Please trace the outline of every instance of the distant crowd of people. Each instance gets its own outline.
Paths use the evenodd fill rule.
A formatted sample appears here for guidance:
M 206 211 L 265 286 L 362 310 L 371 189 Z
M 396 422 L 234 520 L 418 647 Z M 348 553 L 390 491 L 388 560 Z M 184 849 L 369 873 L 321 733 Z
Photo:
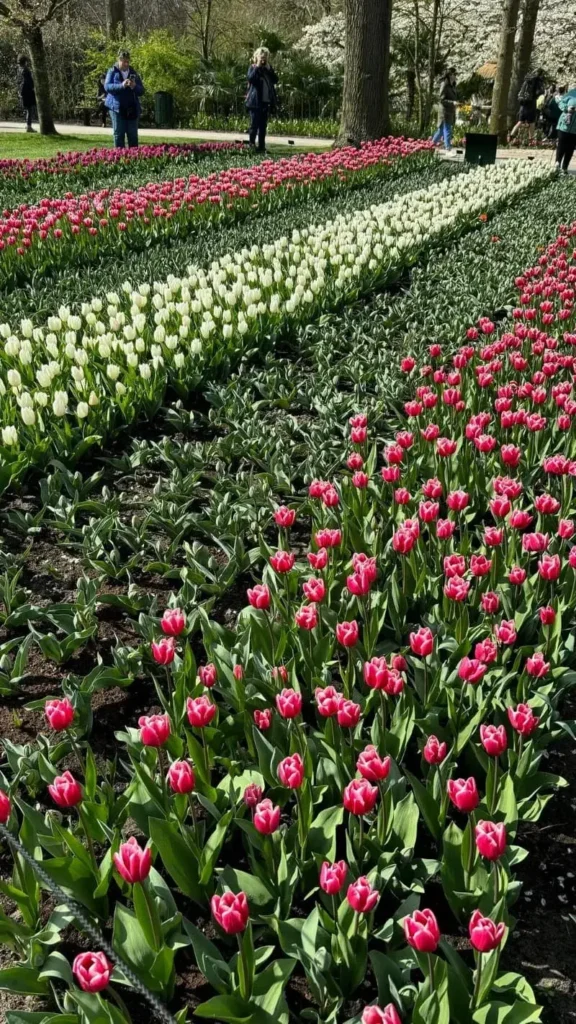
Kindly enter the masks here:
M 542 68 L 526 75 L 518 96 L 519 108 L 518 119 L 510 133 L 510 139 L 514 139 L 523 127 L 527 128 L 530 141 L 534 139 L 537 123 L 541 124 L 544 135 L 551 140 L 556 140 L 556 168 L 566 174 L 576 148 L 576 87 L 571 89 L 553 84 L 546 87 Z M 437 129 L 431 140 L 437 146 L 443 142 L 446 152 L 452 152 L 452 138 L 458 103 L 456 87 L 456 68 L 449 68 L 442 80 L 439 95 Z M 477 97 L 472 98 L 473 123 L 480 123 L 488 106 Z

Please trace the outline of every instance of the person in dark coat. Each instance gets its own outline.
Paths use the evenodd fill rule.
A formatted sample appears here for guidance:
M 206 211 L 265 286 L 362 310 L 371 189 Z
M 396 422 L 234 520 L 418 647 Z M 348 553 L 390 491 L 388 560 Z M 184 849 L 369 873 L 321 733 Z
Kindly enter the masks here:
M 247 78 L 249 86 L 245 104 L 250 116 L 250 124 L 249 137 L 251 145 L 255 145 L 258 136 L 258 150 L 264 153 L 266 131 L 269 114 L 274 112 L 276 108 L 276 92 L 275 87 L 278 81 L 278 76 L 269 63 L 270 53 L 266 47 L 261 47 L 255 51 L 252 64 L 248 70 Z
M 126 136 L 130 147 L 138 147 L 138 125 L 141 112 L 140 96 L 144 94 L 144 87 L 141 79 L 130 63 L 130 55 L 128 51 L 120 50 L 117 63 L 107 71 L 104 87 L 106 94 L 106 107 L 111 113 L 115 148 L 124 148 Z
M 527 75 L 518 94 L 518 99 L 520 106 L 518 120 L 510 133 L 510 139 L 514 138 L 522 126 L 527 124 L 529 140 L 534 138 L 538 113 L 537 104 L 538 99 L 545 91 L 542 68 Z
M 107 121 L 106 92 L 105 88 L 106 74 L 104 73 L 99 76 L 97 91 L 97 101 L 98 107 L 97 112 L 100 119 L 102 127 L 106 127 Z
M 26 132 L 35 132 L 32 123 L 36 116 L 36 99 L 34 82 L 29 63 L 29 58 L 25 55 L 20 55 L 17 60 L 18 66 L 18 88 L 20 99 L 26 118 Z
M 450 68 L 445 75 L 440 88 L 438 111 L 438 127 L 432 138 L 433 145 L 439 145 L 443 136 L 446 153 L 451 153 L 451 141 L 456 118 L 457 99 L 456 84 L 456 68 Z

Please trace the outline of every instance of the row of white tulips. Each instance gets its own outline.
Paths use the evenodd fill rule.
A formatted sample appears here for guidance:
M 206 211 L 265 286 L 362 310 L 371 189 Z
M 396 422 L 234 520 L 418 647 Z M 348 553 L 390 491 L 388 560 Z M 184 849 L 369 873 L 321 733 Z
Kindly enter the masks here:
M 10 465 L 14 476 L 48 452 L 71 455 L 78 441 L 90 435 L 104 436 L 117 421 L 130 422 L 138 413 L 149 413 L 162 399 L 168 382 L 183 392 L 199 384 L 210 366 L 217 373 L 245 347 L 264 340 L 295 319 L 305 319 L 376 286 L 416 258 L 425 247 L 462 231 L 480 216 L 545 181 L 552 173 L 539 162 L 512 161 L 462 174 L 389 202 L 344 215 L 262 246 L 223 256 L 208 268 L 188 267 L 188 276 L 151 285 L 124 283 L 121 290 L 83 304 L 79 313 L 63 307 L 41 327 L 26 319 L 17 326 L 0 323 L 0 467 Z M 10 474 L 5 472 L 0 484 L 5 486 Z

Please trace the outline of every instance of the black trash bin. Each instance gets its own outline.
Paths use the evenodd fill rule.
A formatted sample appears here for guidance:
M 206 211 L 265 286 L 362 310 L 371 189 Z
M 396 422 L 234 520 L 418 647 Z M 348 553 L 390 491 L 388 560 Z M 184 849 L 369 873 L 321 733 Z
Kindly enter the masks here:
M 174 113 L 174 99 L 171 93 L 163 91 L 159 91 L 154 94 L 155 114 L 155 123 L 157 127 L 173 127 Z

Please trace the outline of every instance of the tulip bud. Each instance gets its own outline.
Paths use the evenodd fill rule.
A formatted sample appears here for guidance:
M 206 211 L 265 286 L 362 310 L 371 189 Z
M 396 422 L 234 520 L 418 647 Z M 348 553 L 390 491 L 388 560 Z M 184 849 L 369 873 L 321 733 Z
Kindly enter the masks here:
M 475 779 L 472 776 L 467 779 L 452 779 L 447 782 L 447 791 L 450 799 L 459 810 L 465 813 L 471 813 L 478 805 L 480 800 Z
M 253 823 L 258 832 L 265 835 L 271 834 L 277 830 L 280 822 L 281 810 L 279 806 L 275 806 L 270 799 L 264 799 L 257 804 L 254 811 Z
M 191 764 L 187 761 L 175 761 L 170 766 L 167 775 L 168 780 L 171 787 L 174 792 L 180 794 L 187 794 L 193 791 L 195 787 L 195 775 Z
M 379 900 L 379 891 L 372 887 L 367 877 L 362 876 L 353 883 L 349 885 L 346 896 L 348 903 L 356 913 L 369 913 L 374 909 Z
M 270 606 L 271 600 L 269 588 L 263 584 L 257 584 L 255 587 L 247 590 L 247 595 L 249 603 L 252 607 L 262 610 L 267 610 Z
M 331 863 L 325 860 L 321 867 L 319 880 L 320 888 L 329 895 L 335 895 L 340 892 L 345 883 L 348 871 L 348 866 L 346 862 L 342 860 L 337 862 Z
M 171 636 L 163 638 L 156 642 L 152 642 L 151 646 L 151 650 L 154 661 L 158 664 L 165 666 L 173 662 L 175 655 L 175 639 Z
M 243 801 L 246 806 L 252 809 L 262 800 L 263 792 L 262 788 L 259 785 L 252 783 L 245 788 L 243 796 Z
M 292 719 L 297 717 L 302 711 L 302 695 L 293 689 L 285 688 L 280 693 L 276 695 L 276 703 L 279 714 L 286 719 Z
M 11 814 L 11 802 L 9 796 L 2 790 L 0 790 L 0 823 L 6 826 Z
M 114 866 L 124 881 L 130 884 L 142 883 L 148 876 L 151 868 L 152 859 L 150 849 L 146 847 L 142 849 L 134 836 L 133 836 L 120 846 L 118 852 L 113 855 Z
M 61 700 L 57 699 L 46 701 L 44 709 L 45 716 L 49 724 L 54 731 L 62 731 L 67 729 L 72 724 L 75 714 L 73 706 L 67 698 Z
M 174 636 L 178 636 L 184 631 L 186 624 L 186 619 L 182 609 L 166 609 L 160 622 L 161 628 L 165 635 Z
M 423 658 L 427 657 L 432 653 L 434 645 L 434 638 L 430 629 L 426 627 L 420 627 L 417 632 L 410 633 L 409 639 L 412 652 L 417 656 Z
M 222 896 L 214 895 L 211 900 L 212 913 L 216 921 L 227 934 L 233 935 L 242 932 L 246 929 L 249 918 L 249 909 L 246 894 L 242 891 L 237 894 L 227 890 Z
M 504 823 L 496 823 L 481 821 L 476 825 L 475 832 L 476 845 L 480 855 L 491 861 L 496 861 L 504 854 L 507 843 L 507 837 Z
M 349 812 L 359 816 L 369 813 L 373 810 L 378 797 L 378 791 L 377 787 L 373 786 L 365 779 L 353 779 L 346 787 L 343 794 L 343 802 L 344 806 Z
M 57 805 L 62 808 L 70 808 L 75 806 L 81 802 L 82 798 L 82 793 L 81 786 L 69 771 L 65 771 L 62 776 L 56 777 L 51 785 L 48 786 L 48 790 L 52 798 Z
M 113 967 L 103 952 L 85 952 L 77 955 L 73 962 L 72 969 L 80 987 L 84 992 L 97 993 L 106 988 L 109 982 Z
M 304 779 L 304 765 L 300 755 L 297 753 L 287 757 L 280 761 L 277 768 L 277 774 L 280 782 L 289 789 L 297 789 L 301 787 Z
M 209 663 L 198 668 L 198 676 L 201 683 L 208 688 L 212 688 L 215 684 L 217 680 L 217 670 L 215 664 Z
M 265 731 L 270 728 L 272 721 L 272 708 L 261 709 L 254 710 L 253 715 L 255 724 L 260 731 Z
M 353 621 L 338 623 L 336 626 L 336 639 L 341 645 L 349 648 L 354 646 L 358 643 L 359 637 L 359 629 L 358 624 L 354 619 Z
M 411 947 L 422 953 L 434 953 L 440 941 L 441 933 L 435 916 L 431 909 L 415 910 L 412 915 L 406 917 L 403 923 L 406 940 Z
M 430 735 L 427 740 L 423 750 L 423 756 L 427 763 L 433 765 L 440 764 L 446 756 L 447 752 L 447 744 L 444 742 L 440 742 L 435 735 Z
M 506 751 L 508 744 L 506 732 L 503 724 L 502 726 L 489 725 L 480 725 L 480 735 L 482 744 L 487 754 L 492 757 L 497 757 Z
M 469 934 L 472 945 L 478 952 L 483 953 L 489 952 L 497 948 L 501 943 L 506 930 L 506 925 L 502 922 L 497 924 L 489 918 L 484 917 L 477 908 L 472 915 L 469 925 Z
M 138 721 L 140 729 L 140 740 L 144 745 L 154 747 L 161 747 L 167 740 L 171 733 L 171 724 L 168 714 L 158 715 L 148 716 L 141 716 Z

